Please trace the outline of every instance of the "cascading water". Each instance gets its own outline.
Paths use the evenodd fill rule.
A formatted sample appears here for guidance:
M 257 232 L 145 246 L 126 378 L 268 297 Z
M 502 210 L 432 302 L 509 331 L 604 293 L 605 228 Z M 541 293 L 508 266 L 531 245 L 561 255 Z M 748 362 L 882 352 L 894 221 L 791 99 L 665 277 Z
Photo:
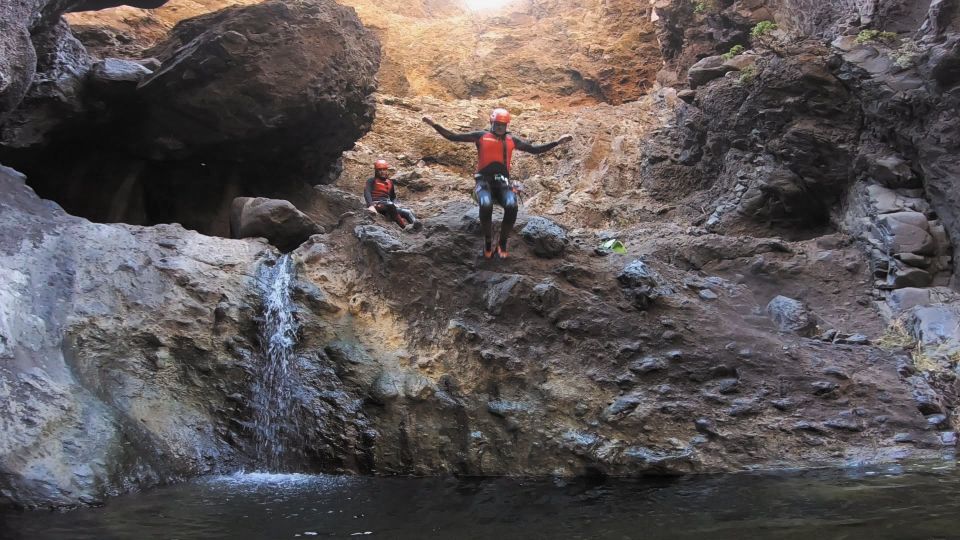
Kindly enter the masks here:
M 288 378 L 299 327 L 293 313 L 290 291 L 290 286 L 293 276 L 293 264 L 289 255 L 283 255 L 273 267 L 263 266 L 260 278 L 264 307 L 259 337 L 263 357 L 254 387 L 254 436 L 258 458 L 269 471 L 278 472 L 283 465 L 284 443 L 289 440 L 290 424 L 293 392 Z

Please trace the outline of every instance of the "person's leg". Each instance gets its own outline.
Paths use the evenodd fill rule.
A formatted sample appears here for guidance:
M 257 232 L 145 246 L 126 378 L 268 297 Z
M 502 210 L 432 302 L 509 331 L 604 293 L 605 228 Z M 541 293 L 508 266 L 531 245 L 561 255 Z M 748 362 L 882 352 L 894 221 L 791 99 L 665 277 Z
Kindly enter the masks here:
M 414 228 L 418 228 L 419 223 L 416 219 L 414 215 L 411 210 L 404 208 L 398 208 L 398 213 L 409 223 L 414 225 Z
M 506 256 L 508 239 L 515 224 L 518 212 L 518 202 L 515 193 L 508 187 L 503 187 L 496 192 L 497 198 L 497 203 L 504 209 L 504 213 L 499 235 L 498 247 L 502 256 Z
M 492 222 L 493 202 L 489 184 L 486 180 L 478 180 L 475 189 L 479 209 L 479 215 L 484 242 L 484 254 L 487 258 L 492 255 Z
M 399 213 L 396 206 L 392 204 L 381 203 L 376 206 L 378 212 L 396 223 L 401 227 L 405 227 L 406 223 L 404 219 Z

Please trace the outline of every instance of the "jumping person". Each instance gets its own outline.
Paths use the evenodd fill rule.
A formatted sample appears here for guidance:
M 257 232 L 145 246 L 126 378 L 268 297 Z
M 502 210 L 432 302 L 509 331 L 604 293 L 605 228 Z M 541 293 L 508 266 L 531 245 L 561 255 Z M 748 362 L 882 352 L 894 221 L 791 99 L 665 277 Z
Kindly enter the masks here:
M 490 114 L 490 130 L 456 134 L 451 132 L 426 116 L 421 119 L 449 141 L 474 143 L 478 151 L 478 163 L 475 175 L 475 192 L 480 209 L 479 213 L 484 240 L 484 258 L 491 259 L 494 253 L 492 239 L 492 215 L 494 202 L 505 209 L 496 252 L 499 258 L 508 258 L 507 241 L 516 220 L 518 209 L 516 193 L 509 177 L 513 151 L 517 150 L 533 154 L 541 154 L 573 139 L 568 133 L 556 141 L 541 145 L 534 145 L 520 139 L 506 131 L 511 118 L 510 113 L 505 109 L 497 108 Z
M 396 203 L 396 195 L 394 181 L 390 178 L 389 165 L 386 160 L 376 160 L 374 167 L 374 176 L 368 179 L 365 186 L 364 196 L 368 211 L 375 214 L 379 213 L 391 219 L 403 229 L 409 228 L 418 229 L 420 225 L 410 210 L 399 207 Z

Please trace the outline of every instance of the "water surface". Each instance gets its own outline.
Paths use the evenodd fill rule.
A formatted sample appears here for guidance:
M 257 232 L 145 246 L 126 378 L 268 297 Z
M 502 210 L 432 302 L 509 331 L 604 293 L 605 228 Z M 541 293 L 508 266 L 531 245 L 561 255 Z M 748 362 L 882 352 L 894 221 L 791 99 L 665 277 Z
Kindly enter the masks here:
M 7 537 L 29 539 L 236 539 L 344 538 L 557 539 L 656 539 L 660 538 L 735 539 L 757 538 L 814 539 L 905 539 L 960 538 L 960 474 L 953 463 L 905 469 L 897 467 L 776 473 L 756 473 L 673 479 L 591 482 L 581 481 L 493 479 L 489 480 L 387 478 L 252 474 L 210 478 L 113 499 L 104 507 L 61 513 L 40 512 L 0 515 L 0 523 Z

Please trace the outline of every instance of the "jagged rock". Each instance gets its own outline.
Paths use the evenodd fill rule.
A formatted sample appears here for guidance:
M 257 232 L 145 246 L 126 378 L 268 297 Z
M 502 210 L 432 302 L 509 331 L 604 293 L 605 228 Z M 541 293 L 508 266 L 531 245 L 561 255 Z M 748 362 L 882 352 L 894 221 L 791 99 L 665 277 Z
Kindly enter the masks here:
M 354 233 L 361 243 L 373 247 L 381 257 L 387 257 L 389 253 L 399 251 L 403 249 L 403 243 L 395 237 L 387 230 L 382 227 L 373 225 L 368 225 L 364 226 L 359 226 L 354 229 Z
M 867 172 L 871 177 L 885 186 L 892 189 L 905 188 L 912 188 L 919 187 L 919 183 L 916 176 L 905 161 L 900 156 L 882 156 L 873 158 L 867 160 Z
M 520 232 L 521 236 L 537 256 L 547 258 L 553 258 L 562 255 L 568 243 L 565 230 L 551 220 L 541 217 L 532 217 Z
M 301 212 L 288 201 L 262 198 L 237 197 L 233 202 L 231 209 L 231 233 L 234 238 L 264 237 L 283 251 L 291 251 L 314 235 L 323 231 L 311 219 Z
M 766 308 L 766 312 L 776 324 L 780 331 L 796 333 L 802 335 L 807 335 L 815 329 L 816 324 L 806 307 L 800 301 L 790 298 L 782 296 L 777 296 L 769 302 Z
M 635 260 L 627 265 L 618 276 L 618 280 L 621 286 L 632 300 L 634 305 L 640 309 L 645 309 L 661 295 L 659 275 L 644 262 L 640 260 Z
M 888 238 L 887 242 L 889 253 L 913 253 L 923 255 L 933 255 L 936 251 L 936 245 L 933 238 L 929 232 L 929 222 L 923 214 L 916 212 L 899 212 L 882 215 L 878 221 Z

